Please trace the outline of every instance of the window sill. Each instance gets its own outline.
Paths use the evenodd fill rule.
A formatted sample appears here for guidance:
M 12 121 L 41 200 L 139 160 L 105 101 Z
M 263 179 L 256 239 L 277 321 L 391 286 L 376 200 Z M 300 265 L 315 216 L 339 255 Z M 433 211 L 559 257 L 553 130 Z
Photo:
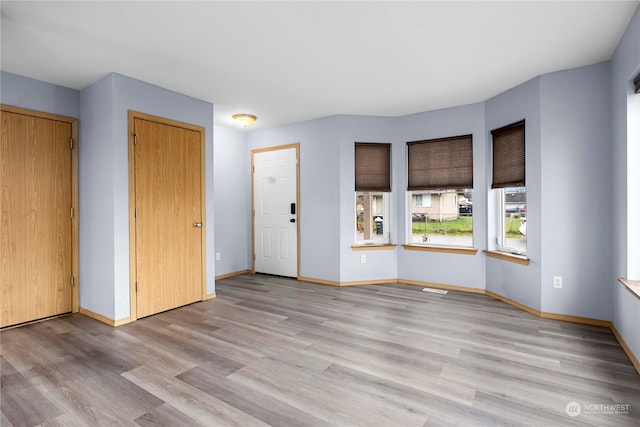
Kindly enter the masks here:
M 363 244 L 361 245 L 355 245 L 351 246 L 352 250 L 355 251 L 360 251 L 381 250 L 395 250 L 395 249 L 397 245 L 393 244 Z
M 624 285 L 627 289 L 637 297 L 640 298 L 640 281 L 629 280 L 624 278 L 618 278 L 618 281 Z
M 488 250 L 483 251 L 490 257 L 506 261 L 528 266 L 530 261 L 526 256 L 513 254 L 511 253 L 498 251 Z
M 449 246 L 438 246 L 416 245 L 408 245 L 402 245 L 405 250 L 407 250 L 433 252 L 448 253 L 470 255 L 475 255 L 478 250 L 474 248 L 453 247 Z

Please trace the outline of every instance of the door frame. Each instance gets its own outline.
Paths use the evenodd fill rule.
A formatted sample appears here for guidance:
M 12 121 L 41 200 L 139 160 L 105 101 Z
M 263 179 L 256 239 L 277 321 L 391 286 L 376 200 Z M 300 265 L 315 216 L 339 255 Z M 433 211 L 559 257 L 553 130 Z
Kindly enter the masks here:
M 130 271 L 130 314 L 129 321 L 137 320 L 137 292 L 136 288 L 137 272 L 136 235 L 135 210 L 135 171 L 135 119 L 139 119 L 199 132 L 200 136 L 201 187 L 201 214 L 202 226 L 201 230 L 202 236 L 201 240 L 202 290 L 201 302 L 206 300 L 206 206 L 205 135 L 204 127 L 135 111 L 129 109 L 128 114 L 129 178 L 129 245 L 130 261 L 129 265 Z
M 252 266 L 251 270 L 255 275 L 255 261 L 256 257 L 255 246 L 255 190 L 254 186 L 255 170 L 255 154 L 264 152 L 281 150 L 295 148 L 296 152 L 296 214 L 297 255 L 296 278 L 300 279 L 300 244 L 301 240 L 300 227 L 300 149 L 300 142 L 256 149 L 251 150 L 251 222 L 252 244 Z
M 78 130 L 78 119 L 72 117 L 57 115 L 29 109 L 2 104 L 0 104 L 0 111 L 24 115 L 71 124 L 71 137 L 73 141 L 71 149 L 71 201 L 72 205 L 70 214 L 72 222 L 71 229 L 71 260 L 72 264 L 71 269 L 73 279 L 72 298 L 72 313 L 79 313 L 79 289 L 80 285 L 79 274 L 79 192 L 78 181 L 78 147 L 79 143 Z

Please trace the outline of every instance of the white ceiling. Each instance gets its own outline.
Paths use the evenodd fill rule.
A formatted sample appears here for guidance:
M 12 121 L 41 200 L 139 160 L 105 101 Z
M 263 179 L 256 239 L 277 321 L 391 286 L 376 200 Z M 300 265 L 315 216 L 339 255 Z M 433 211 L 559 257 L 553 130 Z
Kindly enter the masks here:
M 497 2 L 418 2 L 378 1 L 256 2 L 234 1 L 165 2 L 157 1 L 129 2 L 47 2 L 1 1 L 1 68 L 5 71 L 80 90 L 113 71 L 216 104 L 214 123 L 235 127 L 230 116 L 241 111 L 259 116 L 252 130 L 338 114 L 396 116 L 482 101 L 540 74 L 609 60 L 639 1 Z

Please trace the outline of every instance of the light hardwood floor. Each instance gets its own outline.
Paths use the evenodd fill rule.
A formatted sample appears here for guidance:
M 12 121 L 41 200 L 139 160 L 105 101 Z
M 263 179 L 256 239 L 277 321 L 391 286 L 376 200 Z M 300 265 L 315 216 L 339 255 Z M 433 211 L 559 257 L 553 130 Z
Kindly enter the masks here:
M 216 282 L 217 298 L 146 318 L 116 329 L 79 314 L 1 332 L 1 426 L 167 425 L 172 426 L 363 426 L 518 425 L 551 426 L 557 425 L 640 426 L 640 377 L 608 329 L 537 318 L 486 296 L 453 292 L 443 295 L 422 292 L 420 287 L 396 284 L 338 288 L 261 275 L 245 275 Z M 581 412 L 576 418 L 566 415 L 569 402 L 576 402 Z M 610 414 L 613 403 L 628 414 Z

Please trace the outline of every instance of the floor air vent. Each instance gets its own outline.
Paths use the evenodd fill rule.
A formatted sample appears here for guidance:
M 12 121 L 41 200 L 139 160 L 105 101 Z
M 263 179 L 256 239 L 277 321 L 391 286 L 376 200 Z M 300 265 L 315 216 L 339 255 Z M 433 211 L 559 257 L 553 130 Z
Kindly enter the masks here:
M 435 293 L 436 294 L 446 294 L 449 292 L 446 290 L 430 288 L 423 288 L 423 292 Z

